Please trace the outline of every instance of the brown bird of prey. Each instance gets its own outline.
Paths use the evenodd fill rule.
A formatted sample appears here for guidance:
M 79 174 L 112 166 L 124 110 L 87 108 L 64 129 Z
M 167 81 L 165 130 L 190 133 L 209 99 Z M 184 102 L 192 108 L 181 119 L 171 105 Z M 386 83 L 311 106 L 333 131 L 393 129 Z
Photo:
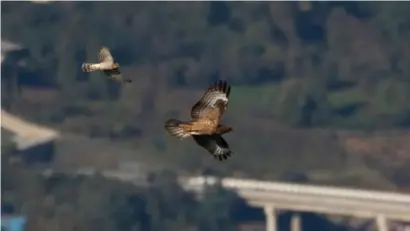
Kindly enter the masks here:
M 183 139 L 192 136 L 196 143 L 204 148 L 216 158 L 221 161 L 225 160 L 233 154 L 229 147 L 228 143 L 223 139 L 222 134 L 232 131 L 232 128 L 228 126 L 220 124 L 221 117 L 227 109 L 228 99 L 230 92 L 230 87 L 226 81 L 219 81 L 208 88 L 204 95 L 202 97 L 191 109 L 191 117 L 193 119 L 189 122 L 185 122 L 175 119 L 170 119 L 165 122 L 165 129 L 172 135 L 182 140 Z
M 108 48 L 106 47 L 102 47 L 99 52 L 99 56 L 98 61 L 100 63 L 84 63 L 82 64 L 82 68 L 84 72 L 90 72 L 100 70 L 104 72 L 107 76 L 118 81 L 131 82 L 131 81 L 132 80 L 128 79 L 123 80 L 122 75 L 119 68 L 120 67 L 119 63 L 114 62 L 114 60 Z

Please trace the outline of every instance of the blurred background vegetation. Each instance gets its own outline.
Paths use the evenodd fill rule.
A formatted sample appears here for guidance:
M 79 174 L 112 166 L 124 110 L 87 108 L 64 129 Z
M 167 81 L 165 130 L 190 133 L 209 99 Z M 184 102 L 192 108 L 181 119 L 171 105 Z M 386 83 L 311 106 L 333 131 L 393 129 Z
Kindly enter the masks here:
M 8 87 L 2 95 L 2 102 L 12 112 L 37 122 L 51 126 L 68 133 L 80 134 L 90 137 L 108 139 L 138 153 L 130 157 L 146 161 L 161 162 L 182 171 L 212 168 L 224 174 L 235 174 L 274 179 L 290 171 L 314 175 L 371 174 L 379 163 L 388 164 L 384 159 L 405 158 L 401 153 L 410 153 L 410 148 L 405 140 L 409 136 L 406 130 L 410 124 L 410 68 L 410 26 L 409 3 L 403 2 L 265 2 L 261 3 L 207 2 L 103 2 L 59 2 L 44 4 L 35 4 L 27 2 L 7 2 L 2 5 L 2 39 L 12 41 L 27 49 L 23 68 L 2 68 L 2 82 L 15 83 L 18 87 Z M 187 119 L 189 110 L 210 83 L 218 79 L 227 79 L 233 86 L 232 96 L 225 123 L 233 125 L 236 131 L 226 137 L 237 155 L 226 163 L 218 163 L 191 142 L 179 142 L 171 138 L 164 132 L 163 121 L 171 117 Z M 110 47 L 116 60 L 121 63 L 124 74 L 133 79 L 133 84 L 121 86 L 103 77 L 101 73 L 84 74 L 80 67 L 82 62 L 96 60 L 98 51 L 102 45 Z M 396 184 L 393 170 L 383 175 Z
M 80 136 L 101 141 L 103 146 L 122 147 L 106 153 L 87 150 L 86 154 L 77 154 L 87 145 L 64 145 L 58 149 L 55 164 L 58 168 L 85 166 L 103 167 L 124 159 L 140 161 L 153 168 L 167 168 L 179 174 L 199 174 L 205 172 L 231 176 L 290 181 L 303 178 L 304 182 L 407 191 L 410 174 L 410 103 L 410 4 L 406 2 L 147 2 L 59 2 L 44 4 L 35 4 L 28 2 L 3 2 L 1 8 L 2 38 L 25 47 L 23 69 L 12 56 L 2 64 L 2 105 L 9 111 L 32 121 L 53 127 L 70 136 Z M 228 161 L 220 164 L 191 141 L 179 141 L 169 137 L 163 129 L 163 122 L 170 117 L 188 119 L 189 110 L 210 83 L 218 79 L 226 79 L 233 85 L 229 109 L 223 122 L 233 126 L 235 131 L 225 136 L 236 155 Z M 104 45 L 109 47 L 114 57 L 122 66 L 123 74 L 133 79 L 133 84 L 121 85 L 106 79 L 101 73 L 84 74 L 80 69 L 82 61 L 96 61 L 99 48 Z M 146 224 L 131 224 L 140 227 Z

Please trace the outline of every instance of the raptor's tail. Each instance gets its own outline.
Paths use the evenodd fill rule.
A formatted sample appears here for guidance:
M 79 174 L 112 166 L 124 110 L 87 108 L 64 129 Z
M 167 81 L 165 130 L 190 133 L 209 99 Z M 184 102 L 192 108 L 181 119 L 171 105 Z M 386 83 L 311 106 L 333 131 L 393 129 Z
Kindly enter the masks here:
M 191 132 L 191 124 L 187 122 L 185 122 L 178 120 L 174 119 L 170 119 L 165 122 L 165 129 L 172 135 L 179 138 L 179 139 L 183 139 L 188 137 L 192 135 Z

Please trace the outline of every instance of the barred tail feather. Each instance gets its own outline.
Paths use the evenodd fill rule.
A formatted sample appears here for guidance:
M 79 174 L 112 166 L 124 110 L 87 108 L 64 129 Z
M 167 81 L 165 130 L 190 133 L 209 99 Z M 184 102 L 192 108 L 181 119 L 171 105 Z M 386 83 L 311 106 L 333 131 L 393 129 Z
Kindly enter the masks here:
M 98 66 L 97 66 L 94 64 L 87 63 L 83 63 L 82 66 L 82 70 L 85 72 L 91 72 L 97 70 L 98 70 Z
M 190 124 L 189 123 L 174 119 L 170 119 L 165 122 L 165 128 L 171 135 L 180 138 L 178 139 L 183 139 L 188 137 L 192 135 L 189 128 Z

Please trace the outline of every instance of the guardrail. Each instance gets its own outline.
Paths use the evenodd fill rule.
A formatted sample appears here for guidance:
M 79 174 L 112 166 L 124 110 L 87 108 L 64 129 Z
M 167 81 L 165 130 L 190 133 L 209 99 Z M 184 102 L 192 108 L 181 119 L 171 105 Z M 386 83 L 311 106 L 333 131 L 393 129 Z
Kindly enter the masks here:
M 251 205 L 263 207 L 268 206 L 272 206 L 281 209 L 297 211 L 313 212 L 344 215 L 348 215 L 366 218 L 371 218 L 382 215 L 390 219 L 405 221 L 410 221 L 410 195 L 369 190 L 364 190 L 335 187 L 306 185 L 252 180 L 224 178 L 220 180 L 221 186 L 234 190 Z M 181 181 L 185 189 L 201 192 L 207 184 L 215 184 L 218 180 L 214 177 L 191 177 Z
M 372 200 L 393 202 L 408 203 L 410 208 L 410 195 L 399 193 L 393 193 L 370 190 L 365 190 L 324 186 L 317 186 L 289 183 L 282 183 L 265 181 L 251 180 L 228 178 L 224 178 L 220 181 L 221 185 L 227 188 L 238 189 L 246 189 L 266 191 L 272 191 L 281 192 L 310 194 L 320 196 L 329 196 L 356 199 Z M 217 178 L 213 177 L 193 177 L 183 181 L 190 187 L 200 187 L 209 184 L 213 184 L 217 182 Z

